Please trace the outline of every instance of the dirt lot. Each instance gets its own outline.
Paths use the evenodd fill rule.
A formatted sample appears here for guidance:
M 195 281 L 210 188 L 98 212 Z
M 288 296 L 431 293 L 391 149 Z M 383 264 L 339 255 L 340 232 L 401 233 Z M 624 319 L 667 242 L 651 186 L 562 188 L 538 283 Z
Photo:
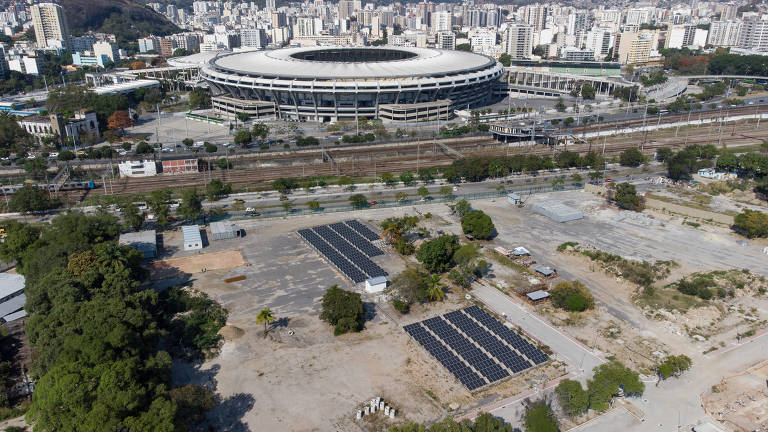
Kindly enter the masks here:
M 768 390 L 765 385 L 768 381 L 768 362 L 749 370 L 742 374 L 722 380 L 702 397 L 705 410 L 711 415 L 734 431 L 768 431 Z
M 176 277 L 182 274 L 192 274 L 201 272 L 204 267 L 207 271 L 211 270 L 228 269 L 243 266 L 245 262 L 239 250 L 227 250 L 223 251 L 208 253 L 204 253 L 184 257 L 172 258 L 151 262 L 148 266 L 150 273 L 150 279 L 155 280 L 166 279 Z

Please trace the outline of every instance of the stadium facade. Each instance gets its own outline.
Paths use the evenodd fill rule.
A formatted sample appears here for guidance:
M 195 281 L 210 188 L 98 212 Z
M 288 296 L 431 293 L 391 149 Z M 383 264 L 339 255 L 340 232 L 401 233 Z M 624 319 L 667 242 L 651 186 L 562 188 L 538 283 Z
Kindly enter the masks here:
M 326 122 L 363 117 L 398 122 L 427 121 L 450 118 L 454 109 L 463 109 L 487 105 L 492 102 L 495 87 L 504 71 L 503 66 L 490 57 L 469 52 L 426 48 L 381 47 L 307 47 L 232 53 L 215 56 L 202 67 L 201 75 L 211 87 L 214 110 L 226 117 L 232 117 L 243 111 L 253 118 L 274 118 Z

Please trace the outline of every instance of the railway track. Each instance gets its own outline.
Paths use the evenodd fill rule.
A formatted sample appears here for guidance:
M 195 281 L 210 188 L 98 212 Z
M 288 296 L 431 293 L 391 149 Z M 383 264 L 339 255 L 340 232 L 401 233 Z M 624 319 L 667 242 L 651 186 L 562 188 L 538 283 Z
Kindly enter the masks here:
M 345 175 L 350 176 L 375 176 L 385 172 L 415 171 L 419 168 L 445 166 L 451 164 L 457 157 L 441 151 L 437 151 L 416 158 L 412 155 L 403 155 L 379 159 L 375 157 L 379 152 L 374 148 L 367 150 L 354 150 L 360 157 L 341 162 L 252 168 L 207 171 L 188 175 L 164 176 L 145 178 L 129 178 L 117 180 L 107 185 L 107 192 L 117 194 L 141 193 L 165 187 L 177 189 L 196 187 L 202 187 L 212 179 L 219 179 L 225 183 L 263 185 L 279 178 L 301 178 Z M 553 156 L 563 150 L 585 153 L 589 151 L 602 151 L 602 144 L 598 142 L 568 145 L 565 149 L 541 146 L 509 148 L 498 145 L 472 149 L 472 142 L 462 142 L 461 147 L 467 156 L 491 156 L 521 154 L 529 154 L 543 156 Z M 687 145 L 716 143 L 718 138 L 708 134 L 683 136 L 648 141 L 642 147 L 643 151 L 649 152 L 662 147 L 673 148 L 681 148 Z M 748 134 L 723 134 L 721 143 L 729 145 L 758 142 L 768 137 L 767 131 L 753 131 Z M 640 145 L 641 140 L 628 139 L 617 143 L 613 142 L 607 145 L 606 152 L 617 153 Z M 351 155 L 348 151 L 344 156 L 348 159 Z M 337 153 L 331 149 L 332 156 Z

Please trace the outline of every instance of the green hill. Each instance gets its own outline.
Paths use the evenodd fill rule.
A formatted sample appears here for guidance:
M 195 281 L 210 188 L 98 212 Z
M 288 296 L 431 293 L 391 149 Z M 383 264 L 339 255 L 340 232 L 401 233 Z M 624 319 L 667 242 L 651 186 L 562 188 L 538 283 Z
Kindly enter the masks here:
M 137 38 L 151 34 L 162 36 L 183 31 L 161 15 L 150 8 L 132 0 L 59 0 L 65 12 L 71 32 L 76 35 L 81 34 L 89 30 L 115 34 L 120 47 L 130 47 L 131 43 L 135 44 Z

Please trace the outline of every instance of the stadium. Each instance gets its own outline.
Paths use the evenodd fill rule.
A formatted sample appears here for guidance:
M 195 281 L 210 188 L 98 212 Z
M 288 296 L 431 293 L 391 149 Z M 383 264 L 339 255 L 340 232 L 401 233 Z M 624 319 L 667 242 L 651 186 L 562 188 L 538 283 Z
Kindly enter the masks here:
M 224 117 L 231 118 L 245 112 L 252 118 L 277 118 L 304 121 L 332 122 L 360 117 L 396 122 L 430 121 L 449 118 L 455 109 L 463 109 L 487 105 L 492 102 L 493 89 L 503 72 L 503 66 L 490 57 L 469 52 L 421 48 L 387 47 L 307 47 L 222 54 L 210 59 L 200 71 L 211 89 L 214 110 Z

